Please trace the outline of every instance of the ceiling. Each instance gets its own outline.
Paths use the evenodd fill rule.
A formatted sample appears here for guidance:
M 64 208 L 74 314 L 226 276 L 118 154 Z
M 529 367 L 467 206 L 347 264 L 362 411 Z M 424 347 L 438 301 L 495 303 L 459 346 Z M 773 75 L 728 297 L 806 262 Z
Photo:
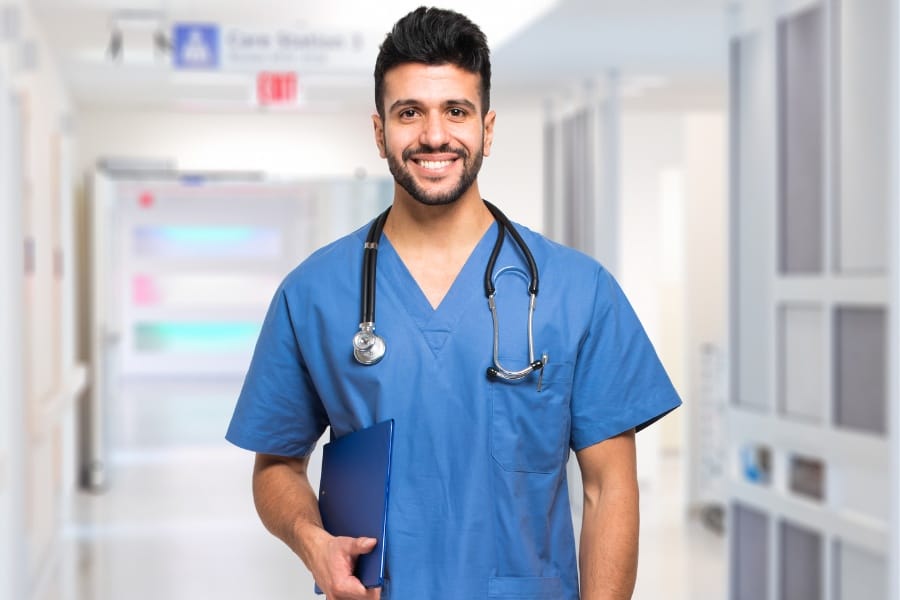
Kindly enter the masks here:
M 157 29 L 169 33 L 174 23 L 203 22 L 260 31 L 286 28 L 295 31 L 345 32 L 365 41 L 357 61 L 338 69 L 303 67 L 298 72 L 301 102 L 290 110 L 309 112 L 336 112 L 371 108 L 371 74 L 377 47 L 395 20 L 414 6 L 407 1 L 315 0 L 30 0 L 78 107 L 95 108 L 249 111 L 260 110 L 252 100 L 256 73 L 250 70 L 206 71 L 174 69 L 170 57 L 154 49 L 153 34 Z M 467 15 L 484 29 L 492 48 L 494 103 L 541 102 L 582 93 L 586 86 L 599 86 L 613 72 L 619 75 L 625 100 L 637 107 L 700 108 L 723 103 L 726 49 L 724 0 L 520 0 L 509 10 L 483 0 L 455 0 L 453 8 Z M 116 61 L 108 53 L 113 28 L 122 31 L 122 51 Z

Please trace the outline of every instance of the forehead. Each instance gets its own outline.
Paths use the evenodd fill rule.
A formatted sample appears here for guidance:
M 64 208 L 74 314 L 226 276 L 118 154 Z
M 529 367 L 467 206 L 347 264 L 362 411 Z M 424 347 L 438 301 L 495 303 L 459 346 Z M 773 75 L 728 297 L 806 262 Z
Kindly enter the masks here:
M 451 64 L 429 65 L 418 63 L 403 63 L 392 68 L 384 74 L 384 99 L 387 107 L 397 100 L 439 101 L 450 99 L 469 100 L 475 105 L 480 98 L 480 75 L 465 70 Z

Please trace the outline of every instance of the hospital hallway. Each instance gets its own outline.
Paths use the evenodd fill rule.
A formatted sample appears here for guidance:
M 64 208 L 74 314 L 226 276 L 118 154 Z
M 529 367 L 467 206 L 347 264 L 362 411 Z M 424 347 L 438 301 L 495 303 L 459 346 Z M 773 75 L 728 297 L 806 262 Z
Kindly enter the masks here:
M 564 348 L 573 354 L 545 371 L 562 403 L 514 406 L 510 439 L 532 453 L 557 415 L 568 418 L 569 435 L 635 414 L 634 407 L 660 396 L 638 365 L 635 337 L 621 335 L 633 309 L 683 405 L 636 436 L 642 532 L 635 600 L 900 600 L 900 0 L 524 0 L 514 5 L 457 0 L 449 6 L 477 23 L 489 44 L 491 77 L 478 123 L 469 121 L 478 193 L 523 228 L 595 260 L 612 276 L 628 303 L 600 312 L 601 287 L 578 275 L 581 259 L 538 261 L 541 296 L 529 295 L 526 269 L 492 319 L 476 280 L 479 307 L 455 320 L 485 339 L 435 365 L 464 382 L 457 361 L 510 364 Z M 416 5 L 399 0 L 3 0 L 0 14 L 0 600 L 312 600 L 314 584 L 303 563 L 261 524 L 251 498 L 252 455 L 225 442 L 225 434 L 267 314 L 286 276 L 315 253 L 367 225 L 403 194 L 386 159 L 395 150 L 372 73 L 387 32 Z M 417 290 L 391 281 L 391 267 L 406 262 L 395 249 L 378 262 L 375 287 L 361 277 L 366 261 L 332 251 L 327 273 L 313 273 L 310 299 L 334 309 L 335 319 L 286 304 L 292 324 L 315 332 L 298 346 L 304 366 L 317 350 L 329 374 L 315 380 L 317 394 L 332 401 L 324 387 L 394 389 L 406 382 L 376 369 L 343 372 L 339 357 L 365 316 L 365 292 L 380 286 L 379 333 L 398 349 L 410 332 L 391 321 Z M 492 392 L 483 409 L 492 431 L 479 457 L 487 464 L 507 426 L 492 412 L 510 404 Z M 429 518 L 444 496 L 417 480 L 415 513 L 403 523 Z M 569 457 L 570 497 L 577 533 L 583 500 L 577 461 Z M 415 466 L 452 491 L 453 481 L 416 444 Z M 504 248 L 487 281 L 520 272 L 513 248 Z M 471 341 L 433 318 L 424 339 Z M 319 483 L 322 441 L 310 459 L 310 481 Z M 271 381 L 273 394 L 289 396 L 295 384 Z M 400 356 L 389 368 L 424 374 Z M 575 327 L 582 309 L 591 329 Z
M 240 384 L 240 380 L 137 381 L 123 385 L 109 417 L 109 460 L 110 482 L 103 494 L 78 493 L 71 525 L 65 532 L 61 600 L 116 600 L 220 598 L 302 598 L 305 589 L 312 598 L 312 581 L 296 558 L 262 527 L 255 512 L 249 487 L 253 456 L 224 442 L 224 434 Z
M 199 598 L 287 600 L 313 599 L 312 580 L 298 559 L 262 527 L 253 508 L 249 484 L 252 456 L 222 440 L 240 380 L 138 380 L 122 385 L 109 418 L 110 485 L 103 494 L 78 493 L 71 525 L 64 532 L 61 572 L 49 582 L 47 600 L 195 600 Z M 640 568 L 634 600 L 720 600 L 725 597 L 725 539 L 699 524 L 696 519 L 683 519 L 680 461 L 676 455 L 661 459 L 662 476 L 651 486 L 642 486 L 642 524 Z

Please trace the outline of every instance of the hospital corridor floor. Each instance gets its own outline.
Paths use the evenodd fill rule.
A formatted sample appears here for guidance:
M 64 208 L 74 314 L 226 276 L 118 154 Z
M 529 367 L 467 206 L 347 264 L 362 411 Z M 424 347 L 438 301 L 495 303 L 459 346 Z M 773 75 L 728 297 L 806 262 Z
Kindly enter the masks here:
M 240 381 L 143 381 L 124 383 L 109 411 L 108 430 L 109 485 L 103 493 L 77 493 L 59 545 L 59 556 L 34 600 L 298 600 L 322 598 L 313 594 L 313 582 L 300 561 L 259 524 L 250 493 L 251 454 L 230 446 L 222 440 Z M 662 477 L 652 485 L 642 485 L 642 524 L 639 574 L 634 600 L 722 600 L 725 596 L 725 539 L 683 515 L 679 458 L 666 457 L 661 460 Z

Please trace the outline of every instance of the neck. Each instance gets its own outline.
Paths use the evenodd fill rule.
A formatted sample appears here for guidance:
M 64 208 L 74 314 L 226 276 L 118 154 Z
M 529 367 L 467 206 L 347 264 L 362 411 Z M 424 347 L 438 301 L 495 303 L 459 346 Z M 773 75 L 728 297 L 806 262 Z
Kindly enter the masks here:
M 449 205 L 435 206 L 426 206 L 411 198 L 398 186 L 393 205 L 384 228 L 385 234 L 433 308 L 439 306 L 468 258 L 493 221 L 493 216 L 482 201 L 475 184 L 462 197 Z
M 476 183 L 457 201 L 446 205 L 434 206 L 425 205 L 413 199 L 401 187 L 395 194 L 392 210 L 385 225 L 384 231 L 394 247 L 443 248 L 463 247 L 471 248 L 484 234 L 493 222 L 493 217 L 482 201 Z

